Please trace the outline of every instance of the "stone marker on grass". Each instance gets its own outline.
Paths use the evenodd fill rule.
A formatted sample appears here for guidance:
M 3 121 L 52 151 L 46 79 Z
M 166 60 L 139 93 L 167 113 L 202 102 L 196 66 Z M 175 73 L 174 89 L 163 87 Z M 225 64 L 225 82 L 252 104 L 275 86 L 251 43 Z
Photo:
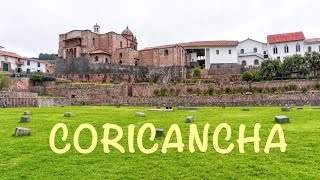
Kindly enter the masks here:
M 30 117 L 28 116 L 22 116 L 20 119 L 20 123 L 29 123 L 30 121 Z
M 296 107 L 297 110 L 303 110 L 303 107 Z
M 136 116 L 139 117 L 145 117 L 147 115 L 145 113 L 141 112 L 136 112 Z
M 283 107 L 282 110 L 284 112 L 290 112 L 291 110 L 291 108 L 289 107 Z
M 72 116 L 72 112 L 65 112 L 64 115 L 64 117 L 71 117 Z
M 285 116 L 275 116 L 275 121 L 278 123 L 289 123 L 289 118 Z
M 163 136 L 163 131 L 165 130 L 158 128 L 156 128 L 156 137 L 160 137 Z
M 249 108 L 243 108 L 242 111 L 249 111 Z
M 32 112 L 30 111 L 24 111 L 24 115 L 32 115 Z
M 21 127 L 16 127 L 14 132 L 13 136 L 30 136 L 31 134 L 31 133 L 30 129 Z
M 193 123 L 194 121 L 194 117 L 192 116 L 188 116 L 186 119 L 186 123 Z

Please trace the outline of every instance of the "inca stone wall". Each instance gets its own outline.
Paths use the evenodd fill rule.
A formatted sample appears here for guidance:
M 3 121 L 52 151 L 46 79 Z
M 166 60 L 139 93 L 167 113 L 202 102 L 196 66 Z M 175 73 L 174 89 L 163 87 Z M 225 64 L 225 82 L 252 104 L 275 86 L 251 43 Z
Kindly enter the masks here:
M 162 85 L 140 84 L 111 85 L 109 84 L 91 84 L 63 83 L 61 84 L 50 84 L 45 87 L 45 93 L 49 95 L 59 96 L 63 96 L 71 99 L 71 103 L 75 105 L 83 105 L 87 104 L 94 105 L 115 105 L 119 104 L 138 105 L 152 105 L 150 106 L 164 105 L 179 106 L 177 105 L 190 106 L 220 106 L 224 105 L 228 106 L 253 105 L 283 105 L 287 104 L 300 105 L 320 105 L 320 95 L 319 91 L 311 91 L 308 93 L 301 93 L 301 91 L 297 91 L 271 94 L 265 93 L 259 93 L 251 95 L 236 94 L 212 95 L 206 95 L 202 93 L 209 90 L 207 88 L 211 88 L 215 91 L 228 87 L 238 88 L 242 86 L 247 88 L 248 84 L 244 83 L 234 84 L 226 84 L 180 85 Z M 317 81 L 305 81 L 289 82 L 284 81 L 278 82 L 255 83 L 253 88 L 277 87 L 286 86 L 295 83 L 298 87 L 300 89 L 304 87 L 310 87 L 310 91 L 314 87 Z M 161 92 L 164 88 L 166 91 L 165 96 L 162 97 Z M 155 94 L 155 90 L 160 90 L 159 94 Z M 192 89 L 192 93 L 190 93 L 190 89 Z
M 131 83 L 132 82 L 138 83 L 141 82 L 155 82 L 160 83 L 177 82 L 182 80 L 186 78 L 188 71 L 186 67 L 179 66 L 165 67 L 148 67 L 136 66 L 114 65 L 106 63 L 91 63 L 85 58 L 74 58 L 70 59 L 57 59 L 55 65 L 55 73 L 57 78 L 62 78 L 70 80 L 73 82 L 97 82 L 106 83 L 110 82 L 114 83 L 127 82 Z

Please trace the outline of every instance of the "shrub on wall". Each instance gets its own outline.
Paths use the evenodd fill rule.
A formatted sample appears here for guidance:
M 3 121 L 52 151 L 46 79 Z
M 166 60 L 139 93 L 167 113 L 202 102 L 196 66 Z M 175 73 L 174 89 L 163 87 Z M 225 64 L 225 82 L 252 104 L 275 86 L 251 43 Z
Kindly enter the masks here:
M 190 94 L 193 93 L 193 89 L 191 88 L 187 88 L 187 92 Z
M 253 78 L 252 74 L 250 72 L 246 71 L 247 72 L 244 72 L 242 76 L 242 80 L 247 81 L 251 81 Z
M 199 67 L 195 67 L 193 71 L 193 77 L 198 78 L 202 77 L 201 76 L 201 68 Z
M 289 84 L 288 86 L 288 90 L 292 91 L 296 91 L 298 88 L 299 87 L 295 84 Z
M 319 90 L 320 88 L 320 83 L 317 83 L 315 86 L 315 88 Z
M 45 81 L 53 81 L 57 80 L 53 77 L 46 76 L 41 72 L 35 72 L 30 76 L 30 80 L 33 84 L 38 85 L 42 84 Z
M 278 89 L 278 88 L 274 86 L 272 87 L 271 88 L 271 93 L 275 93 Z
M 2 76 L 1 78 L 0 76 L 0 90 L 2 90 L 9 87 L 10 83 L 10 80 L 6 77 Z
M 213 89 L 211 86 L 210 88 L 209 88 L 207 93 L 209 94 L 207 95 L 213 95 L 214 90 Z

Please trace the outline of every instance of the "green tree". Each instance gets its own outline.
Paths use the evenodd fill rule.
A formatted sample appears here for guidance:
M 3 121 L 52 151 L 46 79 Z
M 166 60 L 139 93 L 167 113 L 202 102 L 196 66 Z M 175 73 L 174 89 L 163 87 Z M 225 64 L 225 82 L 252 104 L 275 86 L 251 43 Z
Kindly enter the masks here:
M 305 53 L 305 60 L 308 64 L 312 73 L 313 77 L 313 78 L 317 78 L 318 76 L 318 72 L 320 68 L 320 53 L 316 52 L 308 53 L 309 52 Z
M 247 71 L 243 73 L 242 76 L 242 80 L 247 81 L 247 82 L 252 80 L 253 79 L 253 75 L 249 72 Z

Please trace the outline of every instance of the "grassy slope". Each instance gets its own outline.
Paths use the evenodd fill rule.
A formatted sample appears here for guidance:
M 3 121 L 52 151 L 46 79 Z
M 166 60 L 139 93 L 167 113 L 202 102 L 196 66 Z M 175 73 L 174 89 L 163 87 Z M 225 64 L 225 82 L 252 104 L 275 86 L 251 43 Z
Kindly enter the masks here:
M 319 178 L 320 170 L 320 110 L 314 110 L 308 107 L 300 111 L 296 110 L 288 113 L 281 112 L 279 107 L 258 107 L 250 108 L 250 112 L 243 112 L 240 108 L 202 108 L 196 112 L 184 111 L 179 111 L 163 113 L 155 112 L 146 112 L 148 117 L 142 118 L 135 117 L 135 112 L 148 109 L 144 107 L 119 108 L 113 107 L 95 107 L 85 106 L 81 107 L 32 108 L 31 124 L 18 124 L 22 112 L 31 108 L 0 109 L 0 178 L 12 178 L 63 179 L 67 177 L 76 179 L 83 178 L 115 178 L 119 179 L 126 178 L 202 178 L 227 178 L 232 179 L 243 178 L 282 179 L 286 178 L 307 179 Z M 178 124 L 182 132 L 185 145 L 184 152 L 178 154 L 176 149 L 170 149 L 167 154 L 162 154 L 159 149 L 155 154 L 147 155 L 140 153 L 136 146 L 136 154 L 130 154 L 127 149 L 125 154 L 121 154 L 116 150 L 112 148 L 110 154 L 104 154 L 103 145 L 99 142 L 103 137 L 103 130 L 102 125 L 106 123 L 114 123 L 123 127 L 125 137 L 121 141 L 122 146 L 127 147 L 127 126 L 132 123 L 136 125 L 136 135 L 139 127 L 147 122 L 151 122 L 157 127 L 161 127 L 167 130 L 174 123 Z M 61 155 L 54 154 L 50 149 L 48 141 L 51 128 L 58 122 L 64 122 L 69 128 L 68 142 L 72 144 L 74 131 L 81 123 L 92 123 L 98 132 L 98 144 L 95 150 L 90 154 L 84 155 L 77 153 L 73 146 L 68 153 Z M 183 123 L 186 115 L 194 115 L 200 132 L 205 123 L 210 123 L 209 136 L 209 146 L 206 153 L 196 152 L 192 154 L 188 151 L 188 132 L 189 124 Z M 288 145 L 286 153 L 281 153 L 279 149 L 272 150 L 270 154 L 264 154 L 263 150 L 269 132 L 274 124 L 274 115 L 288 115 L 291 119 L 291 123 L 283 125 L 286 141 Z M 212 145 L 212 135 L 216 126 L 224 121 L 232 127 L 232 140 L 235 144 L 235 148 L 230 154 L 224 155 L 215 152 Z M 262 140 L 260 146 L 260 153 L 254 153 L 252 143 L 245 146 L 246 153 L 240 155 L 236 141 L 238 135 L 239 124 L 245 124 L 247 128 L 247 136 L 253 135 L 253 126 L 258 122 L 262 124 L 260 135 Z M 32 130 L 32 137 L 12 137 L 13 129 L 20 126 L 27 127 Z M 80 141 L 83 147 L 88 147 L 91 143 L 91 133 L 83 130 Z M 65 111 L 72 111 L 76 116 L 69 118 L 61 117 Z M 148 131 L 145 135 L 145 147 L 151 147 L 152 143 L 148 141 Z M 225 148 L 228 144 L 223 141 L 224 134 L 222 132 L 220 143 Z M 58 133 L 57 141 L 58 147 L 63 147 L 64 143 L 58 143 L 62 133 Z M 155 141 L 161 145 L 165 138 L 160 138 Z

